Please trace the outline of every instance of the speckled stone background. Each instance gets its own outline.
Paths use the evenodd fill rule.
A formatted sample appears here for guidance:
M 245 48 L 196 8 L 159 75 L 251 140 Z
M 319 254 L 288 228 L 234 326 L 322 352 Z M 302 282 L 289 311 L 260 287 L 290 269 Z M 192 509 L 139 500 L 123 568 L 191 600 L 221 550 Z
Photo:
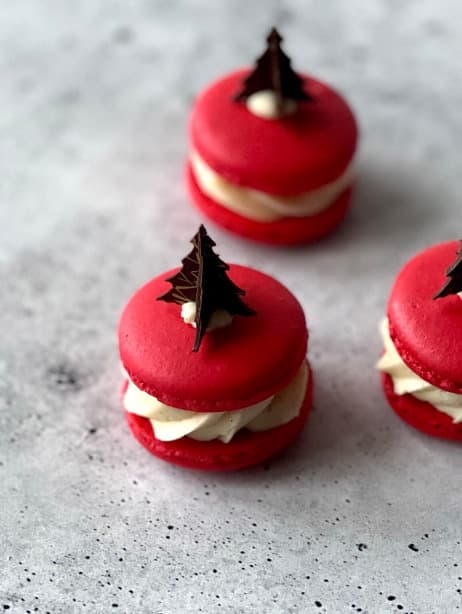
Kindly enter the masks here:
M 373 365 L 381 350 L 377 329 L 395 273 L 411 254 L 429 244 L 461 235 L 461 66 L 462 4 L 457 0 L 244 2 L 201 0 L 131 2 L 16 0 L 0 6 L 0 334 L 0 612 L 181 614 L 196 613 L 454 613 L 462 607 L 461 504 L 462 479 L 460 447 L 420 435 L 399 421 L 386 406 Z M 182 181 L 188 110 L 195 93 L 218 74 L 250 61 L 262 50 L 262 37 L 274 22 L 280 26 L 296 65 L 333 82 L 346 94 L 359 115 L 362 131 L 358 195 L 350 217 L 336 235 L 317 245 L 285 252 L 241 242 L 210 226 L 224 258 L 255 266 L 278 277 L 302 300 L 312 331 L 310 353 L 316 376 L 315 409 L 308 429 L 286 455 L 264 467 L 226 475 L 191 473 L 155 460 L 130 437 L 117 400 L 121 381 L 115 335 L 118 314 L 127 298 L 143 281 L 178 262 L 201 218 L 188 205 Z

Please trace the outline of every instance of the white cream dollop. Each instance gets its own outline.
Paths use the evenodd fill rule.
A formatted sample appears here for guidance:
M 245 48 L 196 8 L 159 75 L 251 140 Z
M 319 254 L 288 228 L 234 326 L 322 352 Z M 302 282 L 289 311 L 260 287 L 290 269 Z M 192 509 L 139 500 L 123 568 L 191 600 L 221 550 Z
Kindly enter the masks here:
M 164 441 L 172 441 L 187 436 L 200 441 L 207 441 L 218 439 L 225 443 L 229 443 L 235 434 L 243 428 L 256 432 L 269 430 L 287 423 L 299 415 L 306 392 L 309 374 L 306 361 L 304 361 L 295 377 L 286 388 L 275 395 L 256 404 L 239 410 L 220 412 L 196 412 L 171 407 L 162 403 L 156 398 L 141 390 L 129 379 L 123 401 L 126 411 L 150 419 L 157 439 Z
M 353 170 L 351 164 L 340 177 L 320 188 L 289 197 L 273 196 L 264 192 L 233 184 L 222 177 L 211 168 L 195 150 L 191 155 L 191 164 L 194 176 L 201 191 L 222 206 L 244 217 L 266 223 L 289 217 L 299 218 L 315 216 L 328 208 L 353 181 Z
M 410 394 L 419 400 L 424 401 L 429 403 L 439 411 L 450 416 L 455 424 L 462 422 L 462 395 L 457 394 L 445 391 L 432 385 L 421 378 L 406 365 L 399 354 L 390 336 L 388 319 L 384 318 L 380 324 L 380 330 L 384 345 L 385 351 L 377 364 L 377 368 L 383 372 L 389 374 L 392 380 L 395 394 L 399 395 Z
M 226 327 L 232 323 L 233 317 L 230 313 L 225 310 L 220 309 L 213 312 L 206 331 L 211 331 L 215 329 Z M 193 301 L 182 304 L 181 311 L 181 316 L 185 323 L 189 324 L 196 328 L 195 320 L 196 314 L 196 303 Z
M 291 114 L 296 111 L 297 105 L 295 101 L 291 99 L 283 99 L 282 108 L 279 108 L 276 93 L 272 90 L 262 90 L 251 95 L 247 98 L 246 103 L 247 109 L 256 116 L 266 119 L 277 119 Z

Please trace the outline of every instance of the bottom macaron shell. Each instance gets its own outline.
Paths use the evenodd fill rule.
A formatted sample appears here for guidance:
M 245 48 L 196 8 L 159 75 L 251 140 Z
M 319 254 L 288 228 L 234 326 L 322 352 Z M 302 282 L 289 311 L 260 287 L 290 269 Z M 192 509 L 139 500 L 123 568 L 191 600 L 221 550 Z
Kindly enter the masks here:
M 226 444 L 218 440 L 202 442 L 186 437 L 172 442 L 166 442 L 156 439 L 150 420 L 125 411 L 127 421 L 134 436 L 148 451 L 166 461 L 189 468 L 216 471 L 233 470 L 255 465 L 278 453 L 295 439 L 302 429 L 306 421 L 312 405 L 313 389 L 313 379 L 311 369 L 304 401 L 299 415 L 285 425 L 267 431 L 253 432 L 244 429 L 235 436 L 232 441 Z
M 439 411 L 430 404 L 419 400 L 409 394 L 401 395 L 395 395 L 392 380 L 388 374 L 382 374 L 382 383 L 385 395 L 390 405 L 400 418 L 407 423 L 417 429 L 431 436 L 452 440 L 462 441 L 462 423 L 454 424 L 450 416 Z
M 195 178 L 190 163 L 187 169 L 187 183 L 193 202 L 210 220 L 232 232 L 243 237 L 270 244 L 279 245 L 295 245 L 315 241 L 332 232 L 343 220 L 350 205 L 353 191 L 351 187 L 344 190 L 329 208 L 317 215 L 308 217 L 286 218 L 266 223 L 260 222 L 246 218 L 231 211 L 210 198 L 201 191 Z

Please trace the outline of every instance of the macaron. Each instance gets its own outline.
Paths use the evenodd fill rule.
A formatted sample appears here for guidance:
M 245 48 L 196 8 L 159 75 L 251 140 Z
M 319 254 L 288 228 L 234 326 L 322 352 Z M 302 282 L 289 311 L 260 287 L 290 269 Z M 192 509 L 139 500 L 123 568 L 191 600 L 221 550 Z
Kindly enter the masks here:
M 123 310 L 118 327 L 119 350 L 125 376 L 122 394 L 122 402 L 128 423 L 135 438 L 151 453 L 166 461 L 191 468 L 210 470 L 230 470 L 257 464 L 279 452 L 294 440 L 305 424 L 312 404 L 313 379 L 307 359 L 308 332 L 303 309 L 291 292 L 275 279 L 250 267 L 224 263 L 213 250 L 214 244 L 202 225 L 192 241 L 194 249 L 182 260 L 182 266 L 157 276 L 134 293 Z
M 345 99 L 329 85 L 310 75 L 294 73 L 289 59 L 281 49 L 281 37 L 274 28 L 267 38 L 267 50 L 258 60 L 254 69 L 239 69 L 215 81 L 199 95 L 193 107 L 189 121 L 190 149 L 187 171 L 187 182 L 192 200 L 207 217 L 217 224 L 240 236 L 271 244 L 290 245 L 316 240 L 329 233 L 342 221 L 350 204 L 354 180 L 353 161 L 358 139 L 358 130 L 354 115 Z
M 404 421 L 428 435 L 455 440 L 462 440 L 462 302 L 460 294 L 462 290 L 462 263 L 458 242 L 452 241 L 430 247 L 418 254 L 404 266 L 398 275 L 392 289 L 388 303 L 387 316 L 381 323 L 381 332 L 384 345 L 384 352 L 377 366 L 382 373 L 383 388 L 389 404 Z

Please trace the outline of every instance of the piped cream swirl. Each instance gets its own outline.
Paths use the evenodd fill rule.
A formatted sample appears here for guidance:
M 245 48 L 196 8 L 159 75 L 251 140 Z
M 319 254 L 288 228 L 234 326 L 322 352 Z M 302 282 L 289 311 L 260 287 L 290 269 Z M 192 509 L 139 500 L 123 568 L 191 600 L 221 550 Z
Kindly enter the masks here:
M 289 197 L 276 196 L 260 191 L 236 185 L 223 178 L 210 167 L 197 152 L 193 151 L 191 155 L 191 163 L 194 176 L 202 192 L 222 206 L 244 217 L 266 223 L 286 218 L 312 217 L 327 209 L 352 182 L 353 176 L 352 164 L 350 165 L 342 175 L 332 182 L 325 185 L 320 188 Z
M 256 404 L 239 410 L 220 412 L 197 412 L 174 408 L 162 403 L 156 398 L 141 390 L 129 379 L 123 401 L 126 411 L 150 419 L 156 438 L 163 441 L 173 441 L 187 436 L 200 441 L 207 441 L 218 439 L 225 443 L 229 443 L 236 433 L 244 428 L 255 432 L 269 430 L 287 423 L 299 415 L 306 392 L 309 374 L 306 361 L 304 361 L 297 374 L 287 387 L 275 395 Z
M 213 312 L 206 330 L 210 331 L 228 326 L 232 323 L 233 317 L 230 313 L 223 309 L 219 309 Z M 181 316 L 184 322 L 191 325 L 192 327 L 196 328 L 195 317 L 196 319 L 196 302 L 190 301 L 181 305 Z
M 455 424 L 462 422 L 462 395 L 457 394 L 445 391 L 432 385 L 421 378 L 406 365 L 399 354 L 390 336 L 388 319 L 384 318 L 381 322 L 380 326 L 380 330 L 384 345 L 385 351 L 377 364 L 377 368 L 383 372 L 389 374 L 392 380 L 395 394 L 399 395 L 410 394 L 419 400 L 430 403 L 436 409 L 450 416 Z
M 259 117 L 266 119 L 277 119 L 291 114 L 295 112 L 297 108 L 297 103 L 291 99 L 284 99 L 282 103 L 282 108 L 280 108 L 276 94 L 273 90 L 262 90 L 249 96 L 246 101 L 246 107 L 250 112 Z

